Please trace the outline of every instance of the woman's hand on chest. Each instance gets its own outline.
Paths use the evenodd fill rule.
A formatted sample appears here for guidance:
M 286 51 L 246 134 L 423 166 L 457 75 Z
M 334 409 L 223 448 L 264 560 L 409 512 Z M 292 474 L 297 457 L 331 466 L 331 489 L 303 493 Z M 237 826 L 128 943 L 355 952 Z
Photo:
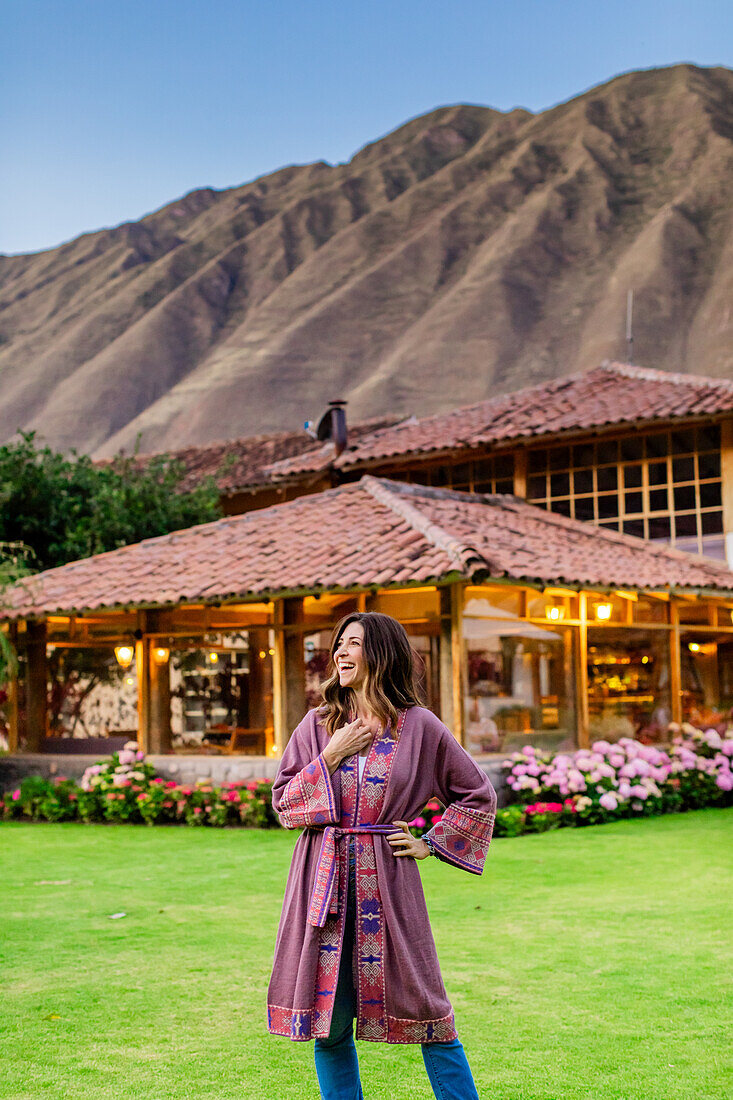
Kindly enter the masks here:
M 344 759 L 361 752 L 370 746 L 378 726 L 374 721 L 368 722 L 358 718 L 354 722 L 346 724 L 334 732 L 322 754 L 330 775 L 336 770 Z

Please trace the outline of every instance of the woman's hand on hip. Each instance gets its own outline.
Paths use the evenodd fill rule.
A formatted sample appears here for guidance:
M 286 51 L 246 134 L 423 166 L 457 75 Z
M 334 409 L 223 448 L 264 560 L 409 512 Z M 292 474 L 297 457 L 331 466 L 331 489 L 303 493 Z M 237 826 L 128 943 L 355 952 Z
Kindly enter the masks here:
M 401 831 L 387 836 L 387 841 L 392 846 L 394 857 L 410 856 L 416 859 L 424 859 L 430 855 L 430 849 L 425 841 L 412 835 L 406 821 L 395 821 L 391 824 L 399 827 Z
M 336 770 L 343 759 L 360 752 L 371 744 L 375 731 L 374 724 L 358 718 L 354 722 L 346 724 L 334 732 L 322 754 L 330 773 Z

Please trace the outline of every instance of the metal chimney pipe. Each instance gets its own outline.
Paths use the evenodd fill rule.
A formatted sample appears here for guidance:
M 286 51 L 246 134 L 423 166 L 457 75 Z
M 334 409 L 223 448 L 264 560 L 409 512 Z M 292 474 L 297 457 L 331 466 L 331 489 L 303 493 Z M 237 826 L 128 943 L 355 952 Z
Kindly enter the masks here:
M 338 457 L 346 448 L 348 441 L 348 433 L 345 406 L 347 402 L 343 400 L 334 400 L 329 402 L 329 407 L 331 414 L 331 438 L 335 445 L 336 457 Z

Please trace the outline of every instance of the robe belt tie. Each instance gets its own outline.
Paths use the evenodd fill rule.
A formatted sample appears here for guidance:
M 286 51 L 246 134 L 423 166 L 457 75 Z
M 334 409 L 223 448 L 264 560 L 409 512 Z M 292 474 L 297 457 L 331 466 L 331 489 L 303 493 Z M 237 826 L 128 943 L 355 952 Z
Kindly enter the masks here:
M 338 913 L 339 895 L 339 861 L 336 854 L 336 842 L 344 836 L 362 834 L 390 835 L 398 831 L 395 826 L 385 825 L 362 825 L 353 827 L 328 826 L 319 828 L 311 826 L 311 829 L 324 832 L 309 909 L 308 923 L 316 927 L 324 927 L 328 917 Z

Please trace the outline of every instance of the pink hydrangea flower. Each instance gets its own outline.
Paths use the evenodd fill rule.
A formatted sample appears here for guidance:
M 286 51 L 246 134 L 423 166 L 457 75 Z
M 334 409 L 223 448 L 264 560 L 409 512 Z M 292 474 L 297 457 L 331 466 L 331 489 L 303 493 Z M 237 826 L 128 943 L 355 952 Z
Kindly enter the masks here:
M 615 811 L 618 806 L 618 801 L 615 794 L 611 792 L 606 792 L 600 797 L 599 802 L 604 809 L 608 811 Z

